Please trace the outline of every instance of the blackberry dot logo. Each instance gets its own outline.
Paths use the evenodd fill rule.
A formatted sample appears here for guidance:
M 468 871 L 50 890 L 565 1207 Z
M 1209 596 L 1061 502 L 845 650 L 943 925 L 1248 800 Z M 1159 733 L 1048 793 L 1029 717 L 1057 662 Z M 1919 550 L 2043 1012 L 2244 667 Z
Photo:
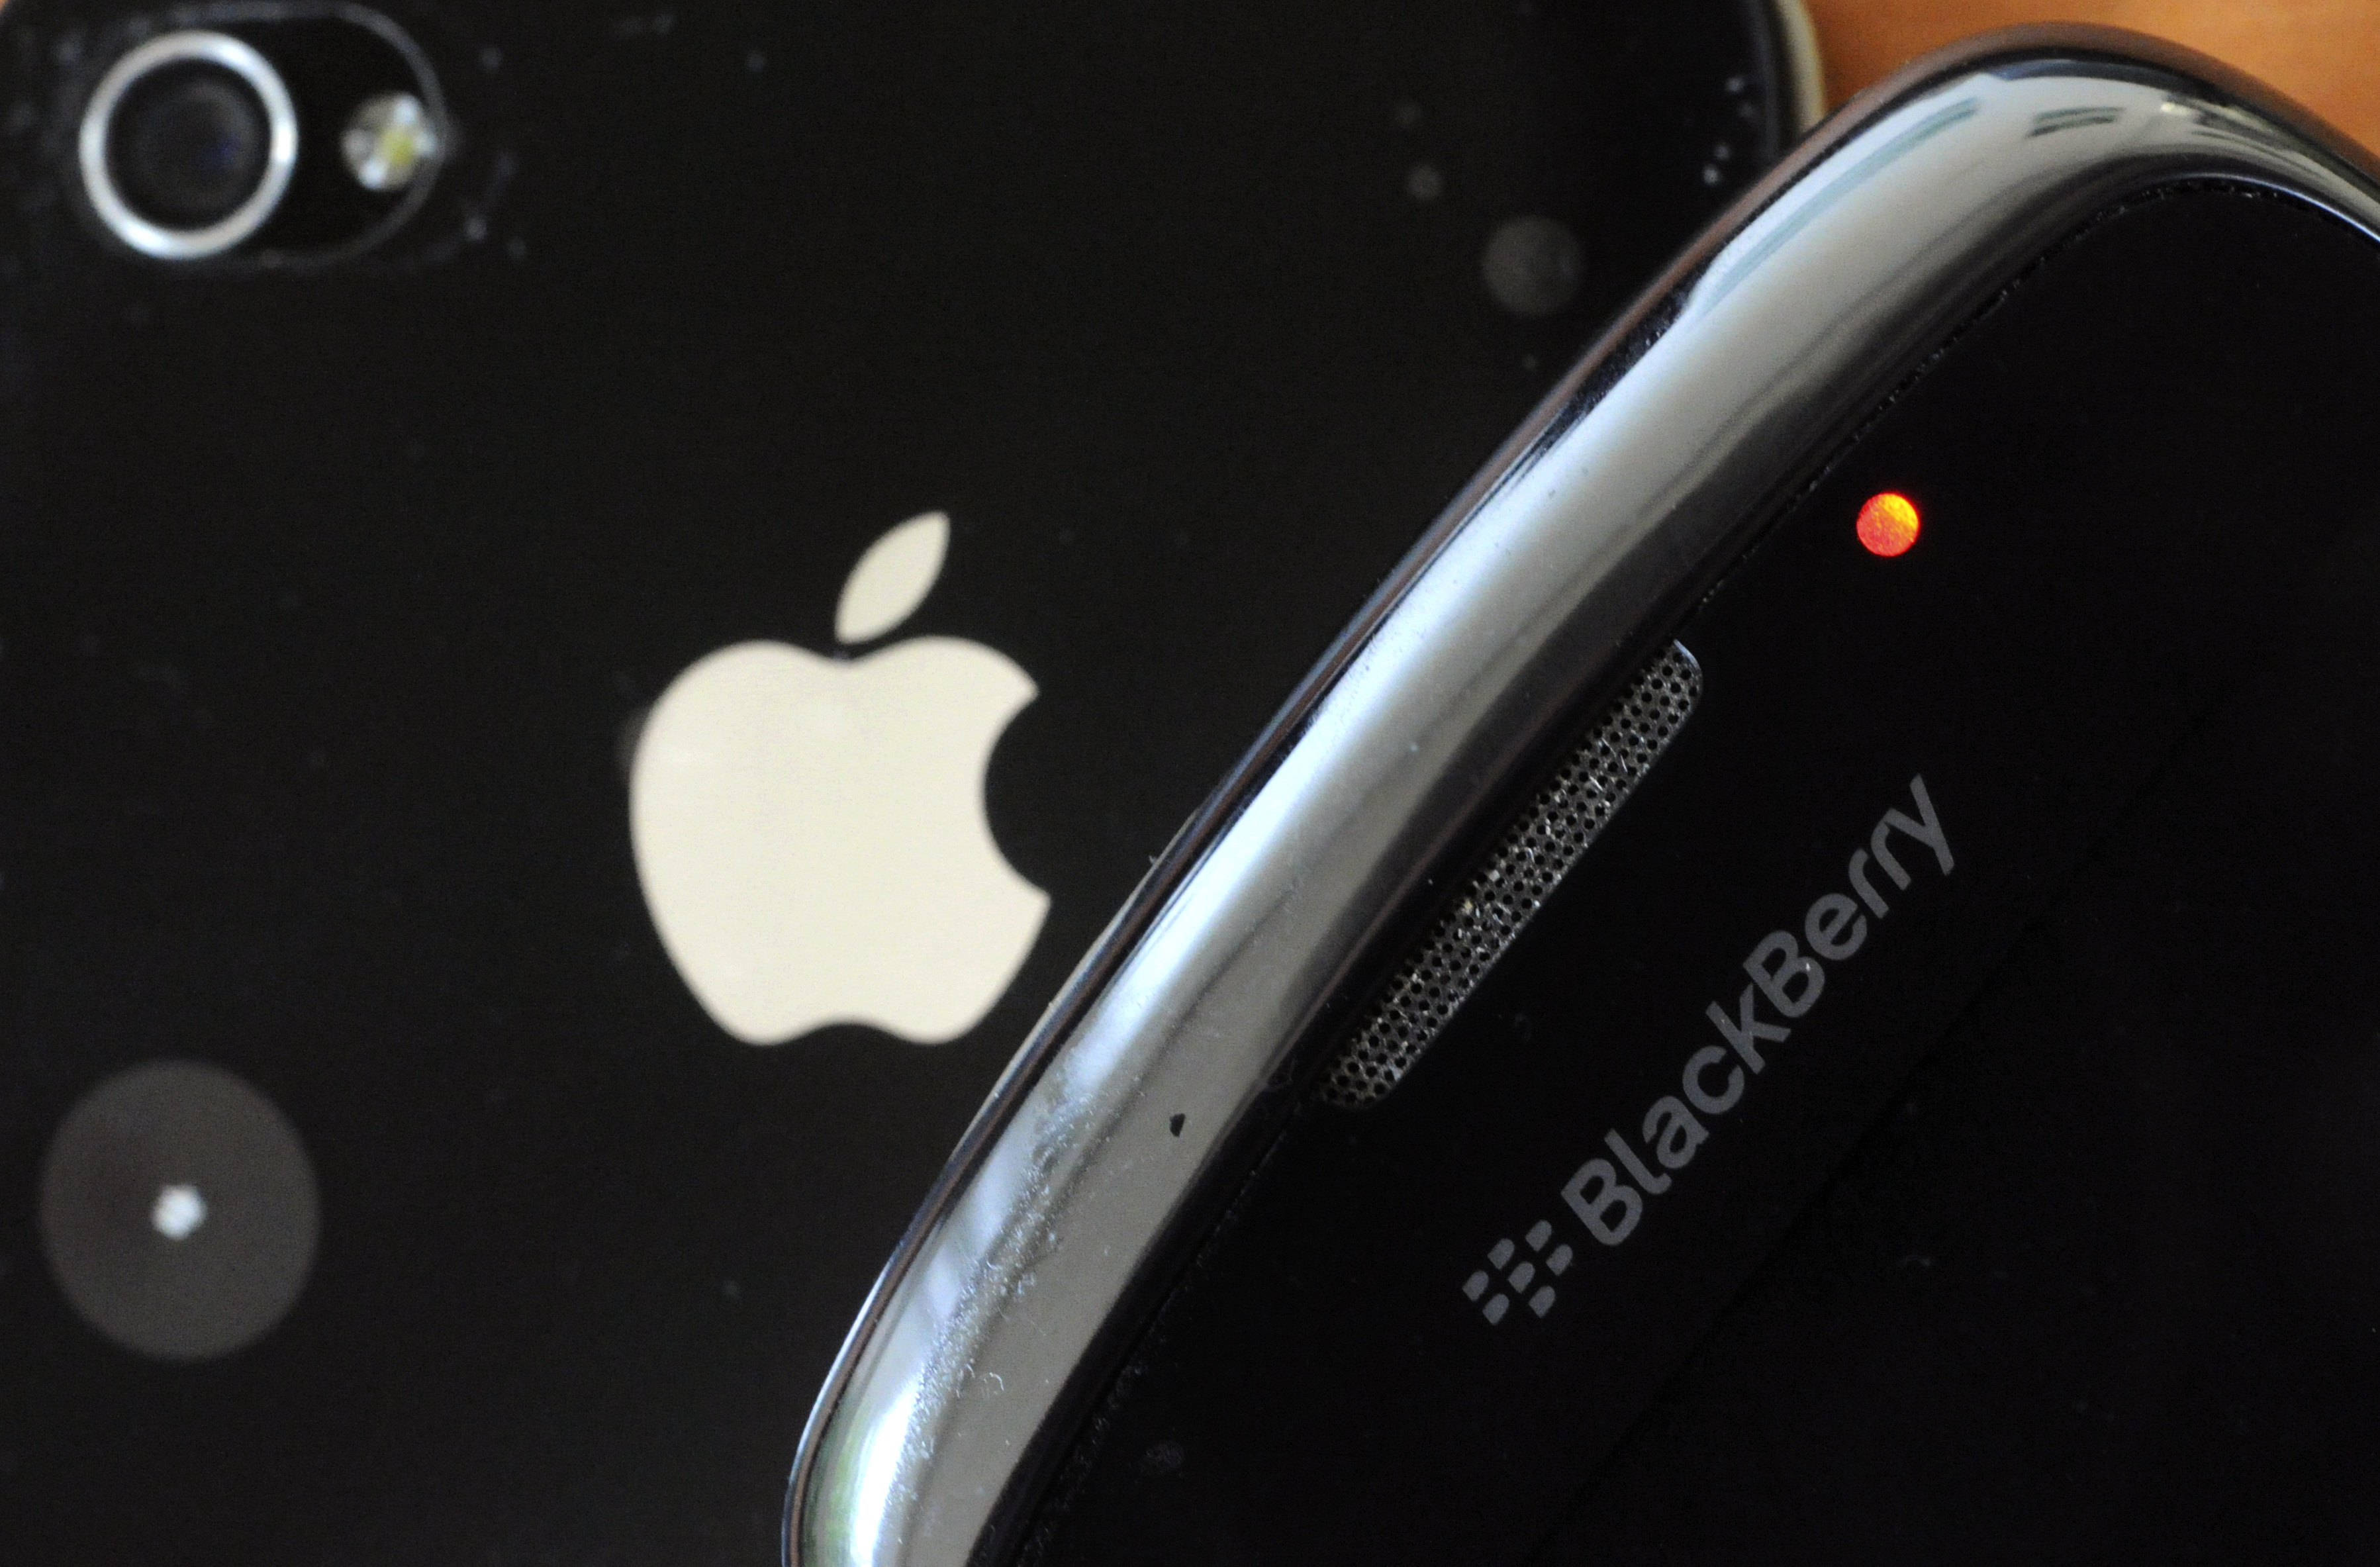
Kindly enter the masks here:
M 1563 1275 L 1574 1258 L 1572 1247 L 1565 1244 L 1545 1250 L 1554 1232 L 1550 1222 L 1540 1220 L 1526 1232 L 1522 1240 L 1531 1256 L 1523 1258 L 1512 1238 L 1501 1238 L 1487 1252 L 1488 1269 L 1474 1271 L 1462 1286 L 1464 1298 L 1480 1306 L 1481 1314 L 1491 1326 L 1501 1323 L 1514 1297 L 1524 1298 L 1529 1310 L 1541 1319 L 1550 1311 L 1558 1296 L 1550 1282 L 1539 1283 L 1540 1269 L 1547 1279 Z

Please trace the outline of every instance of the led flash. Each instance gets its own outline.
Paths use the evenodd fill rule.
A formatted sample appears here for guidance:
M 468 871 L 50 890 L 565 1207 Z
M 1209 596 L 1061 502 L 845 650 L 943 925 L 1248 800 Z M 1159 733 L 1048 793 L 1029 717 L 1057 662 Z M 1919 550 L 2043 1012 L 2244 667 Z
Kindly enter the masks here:
M 370 98 L 356 108 L 340 140 L 341 152 L 353 178 L 366 189 L 385 194 L 409 186 L 436 161 L 443 148 L 438 126 L 420 99 L 407 92 L 391 92 Z
M 1917 507 L 1904 495 L 1888 492 L 1871 496 L 1863 505 L 1856 519 L 1856 534 L 1863 546 L 1876 556 L 1892 557 L 1904 553 L 1914 544 L 1920 533 L 1920 516 Z

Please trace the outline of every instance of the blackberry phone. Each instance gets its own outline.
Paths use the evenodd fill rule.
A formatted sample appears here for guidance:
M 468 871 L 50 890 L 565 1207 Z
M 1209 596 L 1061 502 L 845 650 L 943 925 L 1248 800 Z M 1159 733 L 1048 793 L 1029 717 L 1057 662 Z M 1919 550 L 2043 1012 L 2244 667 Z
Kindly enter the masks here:
M 773 1560 L 802 1414 L 921 1191 L 1077 954 L 1345 619 L 1596 329 L 1800 128 L 1795 30 L 1755 0 L 1272 9 L 970 6 L 12 0 L 0 20 L 0 979 L 9 1046 L 0 1100 L 0 1558 L 21 1562 L 746 1562 Z
M 1992 37 L 1922 65 L 1856 103 L 1740 203 L 1585 358 L 1379 593 L 1085 965 L 975 1129 L 871 1301 L 814 1417 L 793 1492 L 789 1545 L 801 1567 L 855 1564 L 2350 1559 L 2380 1543 L 2380 480 L 2365 436 L 2380 412 L 2380 182 L 2364 156 L 2215 64 L 2124 33 L 2048 29 Z

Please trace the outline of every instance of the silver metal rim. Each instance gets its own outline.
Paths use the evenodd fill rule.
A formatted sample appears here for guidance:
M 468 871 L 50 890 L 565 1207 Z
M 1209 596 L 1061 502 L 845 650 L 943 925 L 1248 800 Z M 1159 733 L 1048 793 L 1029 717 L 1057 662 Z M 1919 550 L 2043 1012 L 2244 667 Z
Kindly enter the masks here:
M 78 161 L 85 190 L 95 214 L 114 237 L 136 251 L 159 260 L 191 261 L 222 254 L 253 235 L 271 217 L 288 188 L 297 158 L 298 133 L 294 103 L 279 74 L 261 53 L 237 38 L 210 30 L 183 30 L 156 38 L 129 51 L 107 70 L 86 105 L 78 134 Z M 140 216 L 124 199 L 108 166 L 107 145 L 114 116 L 127 92 L 144 77 L 166 66 L 188 62 L 212 64 L 238 76 L 257 95 L 266 113 L 268 138 L 265 169 L 257 188 L 235 212 L 207 227 L 187 229 L 169 227 Z
M 1796 135 L 1806 133 L 1823 118 L 1826 111 L 1823 60 L 1814 22 L 1802 0 L 1770 0 L 1785 55 L 1783 75 L 1789 93 L 1788 107 L 1791 130 Z

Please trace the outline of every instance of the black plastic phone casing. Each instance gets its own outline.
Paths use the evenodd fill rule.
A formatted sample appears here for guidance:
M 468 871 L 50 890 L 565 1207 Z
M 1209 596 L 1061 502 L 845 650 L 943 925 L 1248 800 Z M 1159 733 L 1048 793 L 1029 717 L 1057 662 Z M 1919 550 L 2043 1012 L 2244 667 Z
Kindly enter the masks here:
M 2353 1240 L 2372 1200 L 2359 1081 L 2371 1039 L 2368 784 L 2370 543 L 2380 487 L 2361 450 L 2380 311 L 2380 189 L 2368 164 L 2218 67 L 2126 34 L 2042 29 L 1981 41 L 1888 83 L 1745 200 L 1581 364 L 1382 590 L 1084 969 L 974 1130 L 857 1326 L 795 1471 L 789 1539 L 800 1563 L 1618 1560 L 2232 1554 L 2257 1538 L 2361 1542 L 2379 1525 L 2348 1472 L 2372 1443 L 2368 1305 L 2380 1260 Z

